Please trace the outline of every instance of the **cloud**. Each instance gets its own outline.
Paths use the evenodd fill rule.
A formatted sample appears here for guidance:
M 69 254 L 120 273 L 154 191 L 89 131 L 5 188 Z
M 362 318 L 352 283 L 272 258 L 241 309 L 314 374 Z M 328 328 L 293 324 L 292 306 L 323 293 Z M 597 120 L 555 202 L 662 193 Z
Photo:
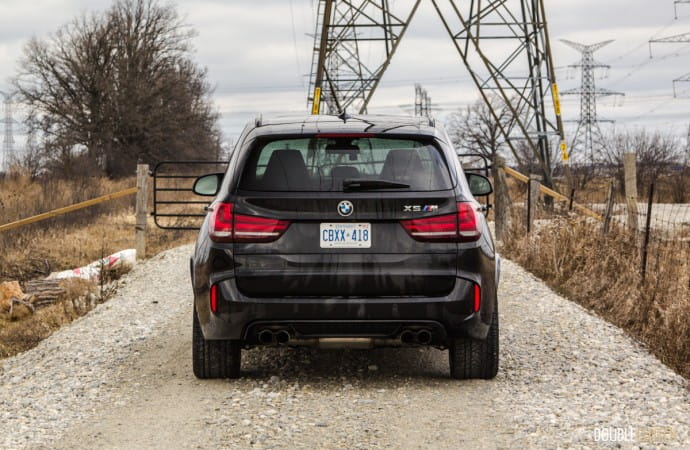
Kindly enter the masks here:
M 215 100 L 223 116 L 221 124 L 227 136 L 237 135 L 245 122 L 256 111 L 306 111 L 306 87 L 312 60 L 315 0 L 264 0 L 251 2 L 243 0 L 182 0 L 175 3 L 187 22 L 199 32 L 194 41 L 196 61 L 208 68 L 210 81 L 216 88 Z M 690 100 L 673 99 L 671 81 L 685 73 L 690 65 L 690 47 L 667 45 L 654 46 L 655 60 L 649 60 L 647 41 L 653 35 L 665 36 L 690 31 L 690 7 L 682 10 L 684 17 L 677 21 L 673 20 L 673 1 L 625 0 L 549 0 L 546 4 L 556 66 L 564 67 L 578 60 L 579 54 L 556 40 L 562 38 L 588 43 L 612 39 L 617 40 L 596 54 L 600 60 L 613 66 L 608 79 L 597 80 L 599 86 L 624 91 L 626 95 L 624 106 L 610 107 L 603 99 L 600 109 L 602 115 L 619 120 L 621 124 L 680 127 L 687 124 Z M 405 113 L 414 96 L 413 85 L 417 80 L 428 90 L 440 115 L 475 100 L 477 93 L 457 53 L 430 2 L 425 0 L 420 8 L 371 103 L 370 112 Z M 0 83 L 15 72 L 14 64 L 25 41 L 33 35 L 44 36 L 85 11 L 103 9 L 111 3 L 107 0 L 1 0 L 0 5 Z M 568 69 L 560 69 L 558 73 L 562 90 L 579 85 L 578 78 L 567 79 Z M 570 118 L 577 118 L 579 107 L 576 99 L 564 100 L 565 114 Z M 390 4 L 401 8 L 410 2 L 401 0 Z

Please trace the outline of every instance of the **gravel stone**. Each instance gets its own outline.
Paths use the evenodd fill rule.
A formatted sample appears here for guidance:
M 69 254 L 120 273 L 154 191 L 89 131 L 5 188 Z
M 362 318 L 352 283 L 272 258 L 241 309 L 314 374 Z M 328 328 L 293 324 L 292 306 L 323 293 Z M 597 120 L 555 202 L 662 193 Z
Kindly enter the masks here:
M 0 421 L 3 425 L 0 448 L 114 448 L 425 448 L 544 447 L 551 448 L 621 446 L 628 448 L 690 448 L 690 385 L 619 329 L 551 291 L 543 283 L 510 261 L 503 260 L 500 289 L 501 365 L 496 380 L 457 381 L 449 379 L 447 351 L 432 349 L 321 350 L 280 348 L 263 348 L 243 352 L 243 377 L 238 380 L 196 380 L 191 373 L 191 292 L 187 270 L 191 246 L 171 250 L 135 267 L 115 296 L 87 315 L 60 330 L 31 351 L 0 362 Z M 601 440 L 627 430 L 635 432 L 622 441 Z

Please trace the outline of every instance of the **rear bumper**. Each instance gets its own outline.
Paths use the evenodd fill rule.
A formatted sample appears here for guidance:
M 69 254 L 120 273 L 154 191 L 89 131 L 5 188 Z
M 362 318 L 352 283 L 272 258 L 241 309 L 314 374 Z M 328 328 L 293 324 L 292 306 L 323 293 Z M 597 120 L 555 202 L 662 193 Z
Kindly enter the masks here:
M 496 300 L 489 295 L 482 295 L 481 311 L 473 312 L 473 282 L 459 277 L 450 295 L 441 297 L 365 298 L 354 297 L 312 298 L 251 298 L 243 296 L 237 288 L 234 278 L 218 282 L 220 296 L 218 313 L 210 312 L 208 292 L 197 292 L 195 302 L 204 337 L 210 340 L 227 339 L 242 340 L 248 345 L 256 344 L 256 334 L 260 328 L 281 328 L 303 337 L 371 337 L 396 339 L 404 328 L 426 328 L 434 330 L 434 345 L 447 346 L 447 338 L 465 336 L 481 339 L 486 338 L 489 326 L 483 319 L 491 316 Z

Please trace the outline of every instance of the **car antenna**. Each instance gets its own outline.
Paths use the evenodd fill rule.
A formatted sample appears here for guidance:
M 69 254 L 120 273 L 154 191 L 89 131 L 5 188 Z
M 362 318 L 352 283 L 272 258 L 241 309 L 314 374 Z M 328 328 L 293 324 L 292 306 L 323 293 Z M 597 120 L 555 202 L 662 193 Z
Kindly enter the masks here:
M 345 108 L 337 117 L 342 120 L 345 124 L 348 121 L 346 120 L 353 118 L 347 112 Z

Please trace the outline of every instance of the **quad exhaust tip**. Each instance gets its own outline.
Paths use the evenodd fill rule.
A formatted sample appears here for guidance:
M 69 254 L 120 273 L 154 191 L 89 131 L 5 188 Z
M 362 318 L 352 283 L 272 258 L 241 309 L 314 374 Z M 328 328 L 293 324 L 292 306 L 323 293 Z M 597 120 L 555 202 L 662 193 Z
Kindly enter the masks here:
M 298 345 L 313 341 L 312 343 L 322 348 L 336 348 L 340 347 L 359 348 L 370 348 L 375 341 L 371 338 L 318 338 L 316 339 L 299 339 L 295 341 Z M 433 334 L 431 330 L 427 329 L 421 329 L 417 330 L 411 329 L 406 329 L 401 332 L 399 339 L 401 343 L 411 345 L 417 344 L 422 345 L 428 345 L 432 343 L 433 339 Z M 270 345 L 274 344 L 281 345 L 286 345 L 290 342 L 292 338 L 288 330 L 282 329 L 276 331 L 269 329 L 263 329 L 258 332 L 257 337 L 259 344 L 266 345 Z
M 288 343 L 290 339 L 290 335 L 288 331 L 284 330 L 281 330 L 276 333 L 275 332 L 275 337 L 277 344 L 281 345 L 282 344 L 286 344 Z
M 264 329 L 258 332 L 257 338 L 259 343 L 264 345 L 277 344 L 282 345 L 288 343 L 291 337 L 287 330 L 281 330 L 275 331 L 268 329 Z
M 404 344 L 413 344 L 428 345 L 432 343 L 433 339 L 433 335 L 431 331 L 427 329 L 416 330 L 406 329 L 400 335 L 400 341 Z
M 422 329 L 417 332 L 417 340 L 420 344 L 425 345 L 429 345 L 432 341 L 433 337 L 432 333 L 428 330 Z
M 415 343 L 416 339 L 416 334 L 411 330 L 405 330 L 401 333 L 400 337 L 401 341 L 406 344 L 411 344 Z
M 270 344 L 274 342 L 275 337 L 274 333 L 270 330 L 266 329 L 262 330 L 258 333 L 258 341 L 262 344 Z

